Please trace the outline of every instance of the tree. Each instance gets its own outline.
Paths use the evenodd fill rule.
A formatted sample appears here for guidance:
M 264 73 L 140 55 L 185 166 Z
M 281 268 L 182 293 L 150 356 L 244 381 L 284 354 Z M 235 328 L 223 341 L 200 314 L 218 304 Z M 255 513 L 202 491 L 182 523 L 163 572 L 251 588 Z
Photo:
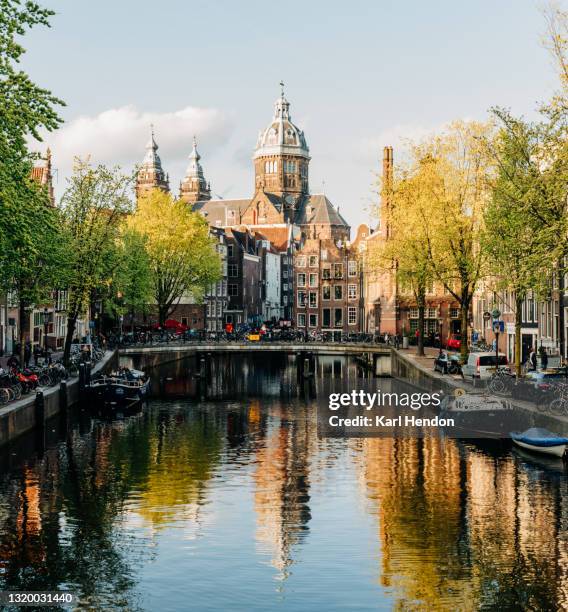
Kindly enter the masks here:
M 76 160 L 74 171 L 60 204 L 69 238 L 69 254 L 67 328 L 64 352 L 64 360 L 68 360 L 78 317 L 86 311 L 93 291 L 108 282 L 109 266 L 109 254 L 118 240 L 125 215 L 131 211 L 132 205 L 129 195 L 132 187 L 132 177 L 123 175 L 118 168 L 110 169 L 100 165 L 94 169 L 87 161 Z
M 492 197 L 485 214 L 483 241 L 488 254 L 488 269 L 496 290 L 505 290 L 513 292 L 515 319 L 515 362 L 517 377 L 522 375 L 521 336 L 523 302 L 533 291 L 540 295 L 545 291 L 550 280 L 542 271 L 555 265 L 554 254 L 542 233 L 543 225 L 531 211 L 540 209 L 540 187 L 541 173 L 538 165 L 540 142 L 536 127 L 519 119 L 514 119 L 504 111 L 495 108 L 494 114 L 508 125 L 508 129 L 502 128 L 493 143 L 487 143 L 496 166 L 496 174 L 492 182 Z
M 153 298 L 153 289 L 151 271 L 151 262 L 146 249 L 146 238 L 133 230 L 123 228 L 120 239 L 117 243 L 114 257 L 116 261 L 116 265 L 112 279 L 109 283 L 109 291 L 107 297 L 110 309 L 116 317 L 124 316 L 128 312 L 133 316 L 135 312 L 145 313 Z
M 17 39 L 36 25 L 49 26 L 49 17 L 54 13 L 31 1 L 23 4 L 17 0 L 0 0 L 0 282 L 3 289 L 14 292 L 19 301 L 20 319 L 19 332 L 22 349 L 28 309 L 36 301 L 43 297 L 50 288 L 54 270 L 53 265 L 61 241 L 55 211 L 51 209 L 45 193 L 30 181 L 30 174 L 33 158 L 27 150 L 26 138 L 31 136 L 39 139 L 39 129 L 53 130 L 61 123 L 54 107 L 63 103 L 48 91 L 38 86 L 17 66 L 25 50 Z
M 430 264 L 427 235 L 422 220 L 427 210 L 430 184 L 427 168 L 421 159 L 412 159 L 407 168 L 402 169 L 389 184 L 385 185 L 383 191 L 384 201 L 388 201 L 389 205 L 385 215 L 389 228 L 389 238 L 383 245 L 379 257 L 388 268 L 395 270 L 397 283 L 400 287 L 410 289 L 418 306 L 418 342 L 417 355 L 424 355 L 424 319 L 427 287 L 433 280 L 432 266 Z
M 433 275 L 456 300 L 459 304 L 461 325 L 461 356 L 464 361 L 468 351 L 468 322 L 470 309 L 475 289 L 485 270 L 486 254 L 480 239 L 483 230 L 484 216 L 490 193 L 488 181 L 492 171 L 490 159 L 487 153 L 486 143 L 491 137 L 491 129 L 488 125 L 475 122 L 455 122 L 442 134 L 428 139 L 414 148 L 413 157 L 422 160 L 422 180 L 424 187 L 424 205 L 421 209 L 421 218 L 412 221 L 422 225 L 428 248 L 429 261 Z
M 154 189 L 140 198 L 136 212 L 128 220 L 129 229 L 144 237 L 151 270 L 154 299 L 158 309 L 159 323 L 163 325 L 183 296 L 191 293 L 198 300 L 208 285 L 220 278 L 221 264 L 220 258 L 215 249 L 215 241 L 210 237 L 208 224 L 202 216 L 195 212 L 185 203 L 158 189 Z
M 52 207 L 46 190 L 34 182 L 30 177 L 31 163 L 23 159 L 9 167 L 0 163 L 0 200 L 6 204 L 0 218 L 0 285 L 17 299 L 19 315 L 18 335 L 20 347 L 20 357 L 23 362 L 26 329 L 29 329 L 29 314 L 35 304 L 49 300 L 53 290 L 64 283 L 65 267 L 65 234 L 62 229 L 59 210 Z

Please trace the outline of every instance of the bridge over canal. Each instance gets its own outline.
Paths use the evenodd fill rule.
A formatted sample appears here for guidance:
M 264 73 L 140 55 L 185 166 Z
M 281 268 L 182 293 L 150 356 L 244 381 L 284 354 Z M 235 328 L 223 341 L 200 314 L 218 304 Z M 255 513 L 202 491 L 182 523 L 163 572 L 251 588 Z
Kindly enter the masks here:
M 280 343 L 274 342 L 246 343 L 188 342 L 186 343 L 163 343 L 151 345 L 140 345 L 119 348 L 119 356 L 136 358 L 136 361 L 142 369 L 155 367 L 192 356 L 220 353 L 224 354 L 261 353 L 283 353 L 304 356 L 307 352 L 315 355 L 358 356 L 373 366 L 374 373 L 378 376 L 391 376 L 392 349 L 384 345 L 361 343 Z

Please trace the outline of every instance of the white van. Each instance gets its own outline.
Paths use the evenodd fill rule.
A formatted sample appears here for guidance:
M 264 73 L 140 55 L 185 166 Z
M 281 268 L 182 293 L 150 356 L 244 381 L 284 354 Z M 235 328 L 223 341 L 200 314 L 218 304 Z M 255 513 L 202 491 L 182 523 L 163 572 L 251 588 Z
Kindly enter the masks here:
M 471 378 L 473 385 L 479 379 L 489 379 L 496 370 L 496 356 L 495 352 L 473 352 L 469 354 L 467 363 L 462 367 L 462 371 L 465 378 Z M 498 358 L 498 367 L 504 367 L 508 366 L 508 362 L 507 357 L 503 354 L 499 353 Z

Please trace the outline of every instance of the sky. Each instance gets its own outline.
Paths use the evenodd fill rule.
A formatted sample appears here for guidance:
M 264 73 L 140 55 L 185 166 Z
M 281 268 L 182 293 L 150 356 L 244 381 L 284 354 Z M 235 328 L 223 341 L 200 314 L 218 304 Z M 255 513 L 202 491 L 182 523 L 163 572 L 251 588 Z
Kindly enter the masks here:
M 226 198 L 252 196 L 254 182 L 252 156 L 259 131 L 269 124 L 283 79 L 293 122 L 304 130 L 310 150 L 310 192 L 326 194 L 353 226 L 369 221 L 383 145 L 393 145 L 395 162 L 407 138 L 418 139 L 456 119 L 484 119 L 492 105 L 504 107 L 530 118 L 540 102 L 549 98 L 557 85 L 552 63 L 542 43 L 545 26 L 540 3 L 530 0 L 425 1 L 421 0 L 285 0 L 280 2 L 248 0 L 113 0 L 41 0 L 56 13 L 49 28 L 36 28 L 25 37 L 23 67 L 34 80 L 67 102 L 60 114 L 66 122 L 37 147 L 51 146 L 56 174 L 56 195 L 63 193 L 75 156 L 89 156 L 94 163 L 117 164 L 129 171 L 143 159 L 150 124 L 154 124 L 160 157 L 176 194 L 196 134 L 205 174 L 214 194 Z

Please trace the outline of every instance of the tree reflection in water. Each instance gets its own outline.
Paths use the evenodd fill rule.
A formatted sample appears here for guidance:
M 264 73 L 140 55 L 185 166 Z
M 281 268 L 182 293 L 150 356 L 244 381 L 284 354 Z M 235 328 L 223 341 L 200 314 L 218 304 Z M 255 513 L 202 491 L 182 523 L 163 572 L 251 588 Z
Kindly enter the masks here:
M 163 608 L 184 610 L 189 600 L 197 609 L 225 609 L 229 591 L 234 609 L 267 610 L 284 591 L 283 610 L 344 609 L 342 574 L 349 575 L 349 601 L 363 609 L 387 608 L 436 610 L 523 609 L 562 609 L 568 605 L 568 574 L 567 483 L 562 466 L 541 465 L 501 445 L 483 446 L 441 439 L 318 440 L 313 402 L 298 398 L 294 365 L 286 358 L 214 361 L 203 401 L 189 362 L 174 363 L 156 373 L 157 397 L 137 415 L 115 420 L 92 419 L 85 415 L 49 426 L 58 430 L 44 452 L 25 451 L 26 438 L 0 456 L 4 466 L 0 480 L 0 587 L 12 590 L 76 590 L 87 609 L 156 609 L 149 591 L 161 580 L 179 587 L 164 597 Z M 336 357 L 318 360 L 318 377 L 338 377 L 354 387 L 359 373 L 357 365 Z M 367 551 L 360 543 L 368 539 L 373 543 Z

